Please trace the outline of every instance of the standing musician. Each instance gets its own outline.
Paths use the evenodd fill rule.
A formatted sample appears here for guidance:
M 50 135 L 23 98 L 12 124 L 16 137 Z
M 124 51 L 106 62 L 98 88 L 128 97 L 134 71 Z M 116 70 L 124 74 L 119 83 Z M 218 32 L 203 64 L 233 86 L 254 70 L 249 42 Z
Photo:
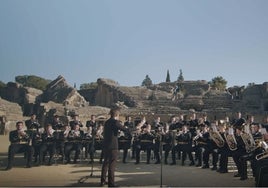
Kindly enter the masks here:
M 74 164 L 76 164 L 82 149 L 82 139 L 84 136 L 84 134 L 82 130 L 80 130 L 80 125 L 77 123 L 75 123 L 72 130 L 68 133 L 67 141 L 64 148 L 65 154 L 66 164 L 69 164 L 70 162 L 70 154 L 74 149 L 75 153 Z
M 83 127 L 83 125 L 79 119 L 79 115 L 75 113 L 75 114 L 72 115 L 72 118 L 73 120 L 69 122 L 69 124 L 72 130 L 73 128 L 74 130 L 74 126 L 78 124 L 80 126 L 78 127 Z
M 141 132 L 138 136 L 137 138 L 136 149 L 136 163 L 134 164 L 139 164 L 140 162 L 140 154 L 141 150 L 142 150 L 146 151 L 147 155 L 147 164 L 150 164 L 151 152 L 151 151 L 154 147 L 154 146 L 153 142 L 155 137 L 154 136 L 151 132 L 151 125 L 146 123 L 144 123 L 141 128 Z
M 40 149 L 39 165 L 43 165 L 43 164 L 45 157 L 46 153 L 49 152 L 49 158 L 48 165 L 51 165 L 52 163 L 52 159 L 54 155 L 56 152 L 56 142 L 57 132 L 53 129 L 51 124 L 48 124 L 45 129 L 45 131 L 42 135 L 42 143 Z
M 14 157 L 16 153 L 20 153 L 25 152 L 27 157 L 27 161 L 26 166 L 27 168 L 31 168 L 31 163 L 33 150 L 30 141 L 31 143 L 31 138 L 29 133 L 24 130 L 23 122 L 22 121 L 18 121 L 16 124 L 16 130 L 10 132 L 9 135 L 9 140 L 11 143 L 8 150 L 8 164 L 5 170 L 9 170 L 12 168 L 13 164 Z

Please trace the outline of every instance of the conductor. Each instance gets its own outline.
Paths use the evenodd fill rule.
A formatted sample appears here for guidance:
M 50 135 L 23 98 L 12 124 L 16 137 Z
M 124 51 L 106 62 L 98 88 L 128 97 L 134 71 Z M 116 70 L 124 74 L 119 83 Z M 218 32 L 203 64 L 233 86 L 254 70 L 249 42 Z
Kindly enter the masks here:
M 123 126 L 119 120 L 119 109 L 111 109 L 110 112 L 110 118 L 105 122 L 104 127 L 104 134 L 103 147 L 104 161 L 102 166 L 101 177 L 101 181 L 100 186 L 104 186 L 106 183 L 106 176 L 108 170 L 108 186 L 111 187 L 117 187 L 117 185 L 115 185 L 114 178 L 115 168 L 117 159 L 118 147 L 118 130 L 120 130 L 127 131 L 128 129 Z

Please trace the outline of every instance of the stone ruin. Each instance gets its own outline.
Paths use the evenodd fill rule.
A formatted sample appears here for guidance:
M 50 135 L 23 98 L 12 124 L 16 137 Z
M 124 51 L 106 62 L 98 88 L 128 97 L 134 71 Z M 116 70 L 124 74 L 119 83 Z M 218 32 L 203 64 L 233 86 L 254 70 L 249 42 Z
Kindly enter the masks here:
M 252 84 L 246 87 L 242 87 L 234 86 L 225 91 L 216 90 L 211 88 L 208 82 L 204 81 L 186 81 L 180 82 L 181 89 L 175 94 L 174 89 L 178 83 L 174 82 L 156 84 L 150 87 L 139 86 L 131 87 L 121 86 L 115 81 L 109 79 L 101 78 L 97 79 L 97 87 L 92 89 L 78 91 L 67 83 L 64 77 L 59 76 L 50 83 L 44 91 L 28 87 L 24 87 L 19 84 L 10 82 L 6 87 L 0 90 L 1 101 L 0 114 L 0 118 L 5 116 L 8 121 L 13 123 L 18 120 L 25 120 L 34 112 L 36 113 L 39 121 L 43 125 L 51 121 L 55 114 L 59 115 L 63 122 L 68 123 L 71 119 L 71 113 L 79 113 L 79 117 L 84 125 L 90 118 L 91 114 L 107 118 L 110 107 L 116 106 L 121 108 L 122 122 L 127 115 L 134 117 L 146 116 L 150 122 L 154 120 L 156 116 L 160 116 L 163 121 L 168 121 L 172 115 L 184 114 L 187 116 L 195 111 L 199 117 L 205 112 L 210 120 L 218 119 L 222 119 L 227 115 L 231 118 L 235 111 L 254 115 L 260 123 L 263 116 L 265 116 L 268 110 L 268 83 L 258 84 Z

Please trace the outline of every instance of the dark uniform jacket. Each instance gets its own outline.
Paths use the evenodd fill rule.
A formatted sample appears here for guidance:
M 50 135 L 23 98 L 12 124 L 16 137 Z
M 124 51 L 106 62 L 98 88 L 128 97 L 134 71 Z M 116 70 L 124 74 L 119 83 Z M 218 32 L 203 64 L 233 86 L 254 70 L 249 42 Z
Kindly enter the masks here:
M 121 125 L 120 121 L 117 120 L 113 118 L 111 118 L 107 120 L 104 125 L 104 133 L 103 148 L 109 150 L 117 150 L 118 148 L 118 134 L 119 130 L 126 131 L 127 131 L 127 127 L 126 129 L 123 125 Z

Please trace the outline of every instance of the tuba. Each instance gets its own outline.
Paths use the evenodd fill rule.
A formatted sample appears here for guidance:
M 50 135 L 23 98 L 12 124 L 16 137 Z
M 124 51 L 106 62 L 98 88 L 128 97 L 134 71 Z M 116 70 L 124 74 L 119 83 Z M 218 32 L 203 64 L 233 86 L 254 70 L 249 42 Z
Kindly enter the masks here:
M 260 141 L 259 146 L 264 149 L 264 152 L 261 153 L 256 155 L 256 160 L 260 160 L 264 159 L 268 157 L 268 144 L 264 141 Z
M 220 149 L 221 148 L 224 146 L 225 142 L 224 140 L 220 134 L 217 130 L 216 125 L 212 125 L 211 128 L 213 129 L 209 131 L 209 134 L 212 139 Z
M 229 127 L 228 130 L 228 135 L 226 132 L 224 135 L 226 142 L 230 150 L 233 151 L 237 150 L 237 143 L 234 135 L 234 131 L 232 127 Z
M 255 150 L 256 148 L 256 144 L 254 139 L 251 133 L 249 128 L 249 124 L 245 124 L 247 125 L 244 125 L 244 133 L 241 134 L 241 137 L 245 145 L 246 152 L 249 153 Z

